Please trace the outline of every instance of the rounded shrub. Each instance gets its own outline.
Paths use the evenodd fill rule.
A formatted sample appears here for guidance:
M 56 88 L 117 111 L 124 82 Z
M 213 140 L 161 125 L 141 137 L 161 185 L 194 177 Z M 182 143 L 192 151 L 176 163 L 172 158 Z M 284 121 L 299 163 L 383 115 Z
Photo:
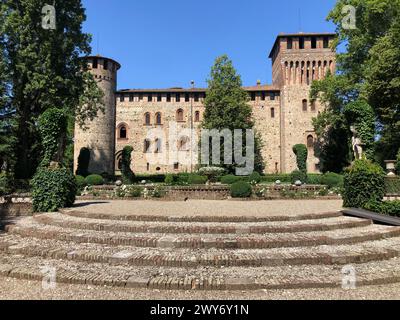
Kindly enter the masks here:
M 205 183 L 209 180 L 208 179 L 206 176 L 202 176 L 194 174 L 190 174 L 189 177 L 188 181 L 189 185 L 198 185 L 207 184 Z
M 262 178 L 260 174 L 257 172 L 253 172 L 249 177 L 248 181 L 251 183 L 256 183 L 256 184 L 260 183 Z
M 335 173 L 327 172 L 322 177 L 321 182 L 322 184 L 327 186 L 330 188 L 339 187 L 343 187 L 343 176 Z
M 74 204 L 77 191 L 77 187 L 76 180 L 72 173 L 67 168 L 39 168 L 37 172 L 31 181 L 32 189 L 33 210 L 36 212 L 54 212 L 61 208 L 69 207 Z
M 321 174 L 307 174 L 307 183 L 311 185 L 322 185 L 323 183 L 322 184 L 323 175 Z
M 104 180 L 102 176 L 95 174 L 91 175 L 89 175 L 85 180 L 87 184 L 87 185 L 91 186 L 95 186 L 102 185 L 104 184 Z
M 344 177 L 344 191 L 343 195 L 344 203 L 344 207 L 353 208 L 364 208 L 368 202 L 372 201 L 372 202 L 376 201 L 381 202 L 385 194 L 385 172 L 379 165 L 375 164 L 368 160 L 363 159 L 361 160 L 356 160 L 351 167 L 346 169 Z
M 226 175 L 221 178 L 221 183 L 223 184 L 230 185 L 240 181 L 242 181 L 243 178 L 238 176 L 232 175 Z
M 87 184 L 85 178 L 82 176 L 79 175 L 75 176 L 76 183 L 78 188 L 79 189 L 81 190 L 85 188 Z
M 239 181 L 231 185 L 231 196 L 234 198 L 247 198 L 251 197 L 252 193 L 252 186 L 248 183 L 243 181 Z
M 168 174 L 167 176 L 166 174 L 165 180 L 166 181 L 164 181 L 166 185 L 173 185 L 174 183 L 174 176 L 172 174 Z
M 300 181 L 304 184 L 307 183 L 307 175 L 304 171 L 296 170 L 291 173 L 291 183 L 294 184 L 298 181 Z

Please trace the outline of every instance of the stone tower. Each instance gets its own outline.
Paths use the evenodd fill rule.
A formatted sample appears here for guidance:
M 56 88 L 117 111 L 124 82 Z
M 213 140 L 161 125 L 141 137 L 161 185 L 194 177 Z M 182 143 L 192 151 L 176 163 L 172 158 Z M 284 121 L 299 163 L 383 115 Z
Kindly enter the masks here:
M 93 121 L 86 123 L 88 130 L 82 130 L 79 126 L 75 126 L 74 149 L 74 172 L 76 171 L 78 163 L 78 159 L 81 149 L 85 147 L 90 149 L 91 155 L 89 170 L 90 173 L 94 173 L 101 174 L 105 173 L 114 175 L 115 170 L 115 145 L 116 141 L 115 136 L 116 110 L 116 98 L 115 94 L 117 86 L 117 72 L 121 67 L 119 63 L 111 59 L 99 56 L 92 56 L 87 58 L 89 69 L 99 86 L 104 91 L 104 99 L 105 113 L 99 112 L 97 117 Z
M 314 150 L 316 137 L 312 123 L 312 119 L 316 117 L 322 110 L 322 106 L 318 102 L 310 103 L 309 95 L 312 82 L 324 78 L 329 70 L 332 74 L 335 70 L 335 51 L 330 48 L 336 34 L 310 33 L 301 33 L 297 34 L 282 34 L 278 36 L 270 55 L 273 66 L 273 85 L 281 88 L 280 133 L 281 172 L 291 172 L 297 169 L 296 158 L 292 150 L 295 144 L 307 144 L 309 154 L 307 166 L 310 173 L 319 172 L 319 161 L 315 156 Z

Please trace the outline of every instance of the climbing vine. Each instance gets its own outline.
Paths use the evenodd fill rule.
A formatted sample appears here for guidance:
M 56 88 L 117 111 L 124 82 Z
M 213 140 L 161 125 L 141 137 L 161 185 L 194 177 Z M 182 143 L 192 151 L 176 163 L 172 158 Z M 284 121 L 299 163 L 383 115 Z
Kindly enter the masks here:
M 362 142 L 366 157 L 371 160 L 372 160 L 374 156 L 374 152 L 375 130 L 376 132 L 375 123 L 375 115 L 373 110 L 371 106 L 365 101 L 361 100 L 357 100 L 346 105 L 344 111 L 345 116 L 348 123 L 348 127 L 354 126 L 356 130 L 358 135 Z
M 66 114 L 61 110 L 56 108 L 52 108 L 45 111 L 40 117 L 38 122 L 39 126 L 39 130 L 41 137 L 41 141 L 44 152 L 43 157 L 41 164 L 42 167 L 47 167 L 53 161 L 61 163 L 64 154 L 65 144 L 65 140 L 67 128 L 67 118 Z
M 122 172 L 123 182 L 126 184 L 132 184 L 134 181 L 134 174 L 132 170 L 131 169 L 131 155 L 133 151 L 133 149 L 131 146 L 127 146 L 123 149 L 122 154 L 122 166 L 121 170 Z
M 297 159 L 297 163 L 298 169 L 302 172 L 306 173 L 307 171 L 307 166 L 308 150 L 306 145 L 302 144 L 298 144 L 293 147 L 293 151 L 295 154 Z

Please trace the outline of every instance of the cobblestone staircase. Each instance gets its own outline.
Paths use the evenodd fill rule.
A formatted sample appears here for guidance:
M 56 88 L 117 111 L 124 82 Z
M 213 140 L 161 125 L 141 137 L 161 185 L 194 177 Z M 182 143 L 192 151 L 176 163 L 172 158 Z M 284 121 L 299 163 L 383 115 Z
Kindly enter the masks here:
M 22 219 L 15 224 L 6 226 L 6 233 L 0 235 L 0 275 L 22 279 L 42 280 L 41 266 L 55 267 L 57 280 L 63 283 L 105 285 L 120 287 L 183 290 L 246 290 L 341 287 L 343 278 L 342 267 L 351 264 L 356 269 L 357 286 L 400 282 L 400 228 L 375 225 L 370 221 L 342 216 L 340 212 L 289 216 L 250 217 L 230 216 L 183 216 L 177 217 L 104 214 L 90 214 L 78 211 L 67 210 L 60 213 L 39 215 Z

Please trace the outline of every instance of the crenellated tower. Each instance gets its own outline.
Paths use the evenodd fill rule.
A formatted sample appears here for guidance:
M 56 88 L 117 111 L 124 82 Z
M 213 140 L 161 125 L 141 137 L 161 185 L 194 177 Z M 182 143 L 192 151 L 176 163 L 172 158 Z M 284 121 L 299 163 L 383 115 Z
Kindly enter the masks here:
M 336 35 L 331 33 L 301 33 L 297 34 L 282 34 L 278 36 L 270 54 L 273 66 L 273 85 L 279 87 L 281 91 L 280 144 L 281 172 L 291 172 L 297 168 L 296 159 L 292 149 L 295 144 L 306 144 L 309 152 L 308 163 L 308 172 L 319 172 L 319 160 L 315 157 L 314 146 L 316 137 L 312 123 L 312 119 L 322 111 L 322 107 L 319 102 L 311 103 L 309 97 L 312 81 L 323 79 L 328 72 L 334 73 L 336 66 L 336 52 L 331 48 Z
M 102 90 L 104 94 L 104 99 L 105 113 L 99 112 L 97 117 L 92 121 L 86 122 L 87 130 L 82 130 L 79 126 L 75 126 L 74 149 L 74 172 L 77 169 L 78 159 L 81 149 L 85 147 L 90 149 L 91 153 L 91 158 L 89 172 L 101 174 L 106 173 L 112 175 L 115 173 L 115 142 L 116 104 L 117 72 L 121 67 L 119 63 L 111 59 L 100 56 L 92 56 L 86 58 L 88 63 L 89 70 L 93 75 L 98 85 Z

